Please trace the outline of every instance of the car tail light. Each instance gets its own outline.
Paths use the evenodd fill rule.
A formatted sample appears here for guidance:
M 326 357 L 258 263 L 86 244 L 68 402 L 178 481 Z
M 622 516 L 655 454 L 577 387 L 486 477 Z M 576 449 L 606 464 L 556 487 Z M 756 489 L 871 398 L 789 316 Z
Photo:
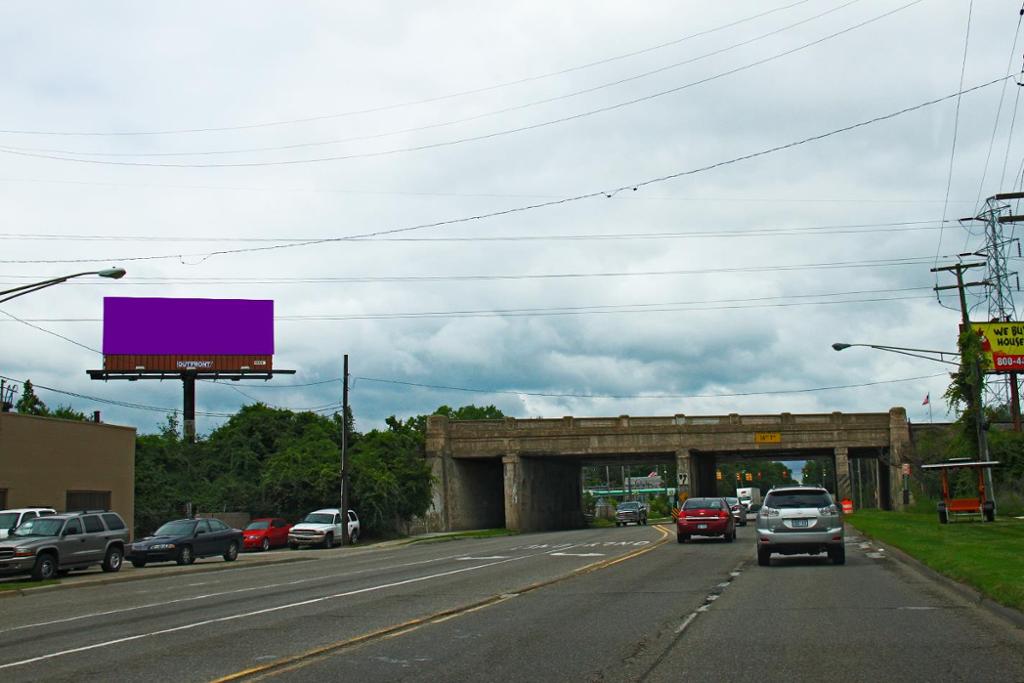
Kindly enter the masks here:
M 779 517 L 781 513 L 779 509 L 767 507 L 762 507 L 762 512 L 765 517 Z
M 718 517 L 724 519 L 725 519 L 729 518 L 731 513 L 727 510 L 720 510 L 718 513 Z
M 838 512 L 837 508 L 833 503 L 831 505 L 819 508 L 819 513 L 823 515 L 831 515 L 833 516 L 839 513 Z

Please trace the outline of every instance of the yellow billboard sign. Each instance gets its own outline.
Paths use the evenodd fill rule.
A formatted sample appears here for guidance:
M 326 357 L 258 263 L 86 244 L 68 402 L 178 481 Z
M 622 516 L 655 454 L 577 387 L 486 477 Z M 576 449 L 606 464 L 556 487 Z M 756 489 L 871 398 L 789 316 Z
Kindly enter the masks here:
M 754 432 L 754 443 L 781 443 L 781 432 Z
M 1001 373 L 1024 372 L 1024 323 L 1018 322 L 998 322 L 996 323 L 971 323 L 972 327 L 981 338 L 982 347 L 985 357 L 987 373 Z

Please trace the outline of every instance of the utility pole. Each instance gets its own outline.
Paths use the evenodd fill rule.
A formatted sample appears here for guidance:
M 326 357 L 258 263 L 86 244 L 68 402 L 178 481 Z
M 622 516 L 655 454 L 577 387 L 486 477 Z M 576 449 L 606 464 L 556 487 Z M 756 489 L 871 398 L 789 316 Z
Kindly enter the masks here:
M 975 412 L 977 442 L 979 460 L 988 461 L 988 451 L 986 435 L 984 425 L 984 414 L 983 397 L 984 387 L 983 376 L 978 359 L 971 359 L 970 364 L 972 391 L 971 401 Z M 965 288 L 969 286 L 977 286 L 989 284 L 985 281 L 964 283 L 963 278 L 964 272 L 970 268 L 983 267 L 983 263 L 958 263 L 951 266 L 932 268 L 930 272 L 954 272 L 957 280 L 957 286 L 935 286 L 935 291 L 958 289 L 962 318 L 962 331 L 967 332 L 972 331 L 966 300 Z M 991 468 L 985 468 L 986 487 L 988 496 L 995 503 L 992 483 Z
M 348 517 L 349 503 L 347 460 L 348 423 L 348 408 L 349 375 L 348 354 L 344 354 L 343 361 L 342 421 L 340 463 L 340 510 L 343 528 L 342 527 L 341 546 L 350 545 Z

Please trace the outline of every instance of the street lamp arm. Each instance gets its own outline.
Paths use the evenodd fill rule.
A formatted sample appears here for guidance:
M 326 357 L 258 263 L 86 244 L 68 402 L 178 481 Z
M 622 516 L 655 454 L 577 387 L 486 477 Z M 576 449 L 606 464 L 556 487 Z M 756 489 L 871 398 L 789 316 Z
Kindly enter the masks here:
M 897 347 L 884 345 L 848 343 L 841 343 L 837 342 L 832 344 L 832 348 L 837 351 L 841 351 L 851 347 L 863 347 L 886 351 L 923 359 L 959 366 L 959 362 L 947 360 L 942 356 L 961 356 L 958 352 L 941 351 L 906 347 Z M 933 354 L 939 357 L 935 357 L 921 354 Z
M 67 275 L 38 282 L 32 283 L 9 289 L 0 291 L 0 296 L 11 294 L 0 300 L 0 303 L 58 284 L 65 282 L 72 278 L 88 275 L 95 275 L 115 279 L 119 279 L 125 275 L 126 271 L 121 268 L 111 268 L 98 271 L 88 271 Z

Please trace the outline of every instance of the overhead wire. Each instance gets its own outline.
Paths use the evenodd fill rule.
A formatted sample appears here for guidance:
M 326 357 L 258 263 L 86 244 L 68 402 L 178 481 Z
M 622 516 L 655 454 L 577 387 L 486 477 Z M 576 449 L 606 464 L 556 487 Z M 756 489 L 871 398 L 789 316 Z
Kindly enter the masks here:
M 183 262 L 188 258 L 197 259 L 202 262 L 216 256 L 273 251 L 403 233 L 432 228 L 467 223 L 571 203 L 600 197 L 611 198 L 617 194 L 628 190 L 637 191 L 643 187 L 706 172 L 715 169 L 793 148 L 904 115 L 996 84 L 1013 77 L 1004 75 L 984 83 L 883 115 L 822 133 L 710 164 L 653 178 L 607 190 L 602 190 L 477 214 L 402 227 L 336 237 L 315 239 L 304 242 L 185 254 L 181 253 L 147 256 L 104 257 L 103 262 L 126 262 L 177 259 Z M 0 263 L 97 263 L 98 259 L 2 259 Z
M 740 308 L 760 308 L 823 305 L 856 304 L 930 298 L 929 296 L 877 296 L 882 294 L 905 295 L 912 292 L 929 291 L 930 287 L 906 287 L 840 292 L 790 294 L 770 296 L 683 301 L 520 308 L 377 313 L 329 313 L 274 316 L 275 322 L 301 322 L 357 320 L 419 319 L 481 317 L 534 317 L 612 313 L 633 313 L 730 310 Z M 74 317 L 29 318 L 30 322 L 90 323 L 103 322 L 100 318 Z M 827 297 L 844 297 L 874 295 L 867 298 L 826 300 Z M 826 299 L 821 301 L 809 301 L 812 299 Z
M 948 372 L 929 375 L 889 380 L 880 380 L 862 383 L 797 389 L 706 394 L 633 394 L 629 395 L 609 394 L 585 394 L 486 389 L 421 383 L 363 376 L 357 378 L 363 381 L 437 390 L 502 395 L 528 396 L 554 398 L 615 399 L 706 399 L 798 394 L 868 387 L 948 376 Z
M 687 65 L 749 45 L 819 19 L 857 3 L 862 0 L 848 0 L 842 4 L 815 15 L 745 40 L 690 58 L 637 74 L 566 93 L 501 108 L 457 119 L 377 133 L 324 140 L 281 145 L 230 149 L 175 152 L 102 152 L 3 145 L 6 150 L 91 157 L 126 157 L 159 158 L 198 156 L 210 156 L 285 151 L 380 139 L 463 124 L 572 98 L 629 83 Z
M 248 130 L 306 123 L 362 115 L 427 104 L 490 91 L 567 74 L 637 56 L 676 45 L 694 38 L 701 37 L 738 26 L 745 23 L 804 4 L 811 0 L 799 0 L 788 4 L 764 11 L 708 29 L 648 47 L 576 66 L 490 85 L 427 98 L 336 113 L 267 122 L 217 127 L 193 128 L 141 131 L 55 131 L 0 129 L 2 134 L 98 137 L 113 136 L 148 136 Z
M 382 196 L 399 196 L 423 198 L 516 199 L 554 199 L 563 196 L 559 194 L 527 193 L 416 191 L 406 190 L 370 190 L 366 189 L 266 186 L 210 185 L 160 183 L 133 183 L 42 178 L 20 178 L 0 177 L 0 183 L 49 184 L 90 187 L 123 188 L 145 190 L 191 190 L 229 192 L 284 193 L 307 193 Z M 942 203 L 942 198 L 928 199 L 887 198 L 867 197 L 800 197 L 794 198 L 772 197 L 747 197 L 702 195 L 698 197 L 642 195 L 636 198 L 646 201 L 687 202 L 772 203 L 818 203 L 909 204 Z M 949 203 L 970 204 L 974 200 L 964 199 L 950 199 Z
M 219 277 L 204 276 L 188 278 L 171 278 L 160 276 L 139 276 L 120 284 L 119 288 L 131 286 L 163 286 L 169 284 L 200 284 L 204 285 L 215 284 L 326 284 L 330 283 L 343 284 L 392 282 L 448 282 L 537 280 L 666 276 L 788 271 L 911 266 L 929 262 L 930 256 L 908 256 L 891 258 L 848 261 L 831 261 L 797 264 L 764 264 L 749 266 L 720 266 L 700 268 L 636 271 L 600 271 L 588 272 L 480 274 L 407 275 L 343 276 Z M 76 282 L 76 286 L 95 286 L 96 282 Z
M 948 169 L 945 196 L 950 196 L 958 132 L 961 97 L 957 95 L 956 100 L 950 158 Z M 973 0 L 970 0 L 968 11 L 967 23 L 964 42 L 963 55 L 959 81 L 959 90 L 963 90 L 963 85 L 967 60 L 969 41 L 971 20 L 973 12 Z M 936 252 L 934 264 L 937 268 L 942 243 L 943 231 L 940 230 L 936 248 Z M 943 226 L 947 217 L 948 203 L 944 201 L 941 221 Z M 937 285 L 938 279 L 937 272 L 935 276 Z
M 85 164 L 140 167 L 181 168 L 241 168 L 295 165 L 342 161 L 359 158 L 370 158 L 435 149 L 492 139 L 577 120 L 644 102 L 733 75 L 812 47 L 873 23 L 925 1 L 913 0 L 904 5 L 813 41 L 747 64 L 692 82 L 622 102 L 541 122 L 464 138 L 376 151 L 299 159 L 220 163 L 176 163 L 77 158 L 55 154 L 24 152 L 0 146 L 0 153 L 25 157 Z
M 989 166 L 996 138 L 1007 86 L 1010 81 L 1004 81 L 1001 89 L 992 131 L 976 199 L 974 215 L 978 215 L 981 207 L 981 200 Z M 1016 47 L 1019 36 L 1022 21 L 1024 21 L 1024 13 L 1020 13 L 1018 17 L 1017 25 L 1014 32 L 1014 36 L 1005 71 L 1010 72 L 1016 52 Z M 1014 121 L 1016 114 L 1016 103 L 1015 103 L 1013 115 Z M 1010 132 L 1011 138 L 1013 124 L 1011 121 Z M 1003 181 L 1000 177 L 1000 187 Z
M 937 221 L 929 220 L 811 226 L 774 227 L 754 227 L 739 229 L 695 230 L 660 232 L 518 235 L 443 237 L 387 237 L 353 238 L 352 242 L 422 243 L 553 241 L 585 241 L 730 237 L 780 236 L 814 234 L 825 235 L 938 230 Z M 88 234 L 33 233 L 0 233 L 0 240 L 35 241 L 78 241 L 161 242 L 274 243 L 307 242 L 315 237 L 280 237 L 199 236 Z

